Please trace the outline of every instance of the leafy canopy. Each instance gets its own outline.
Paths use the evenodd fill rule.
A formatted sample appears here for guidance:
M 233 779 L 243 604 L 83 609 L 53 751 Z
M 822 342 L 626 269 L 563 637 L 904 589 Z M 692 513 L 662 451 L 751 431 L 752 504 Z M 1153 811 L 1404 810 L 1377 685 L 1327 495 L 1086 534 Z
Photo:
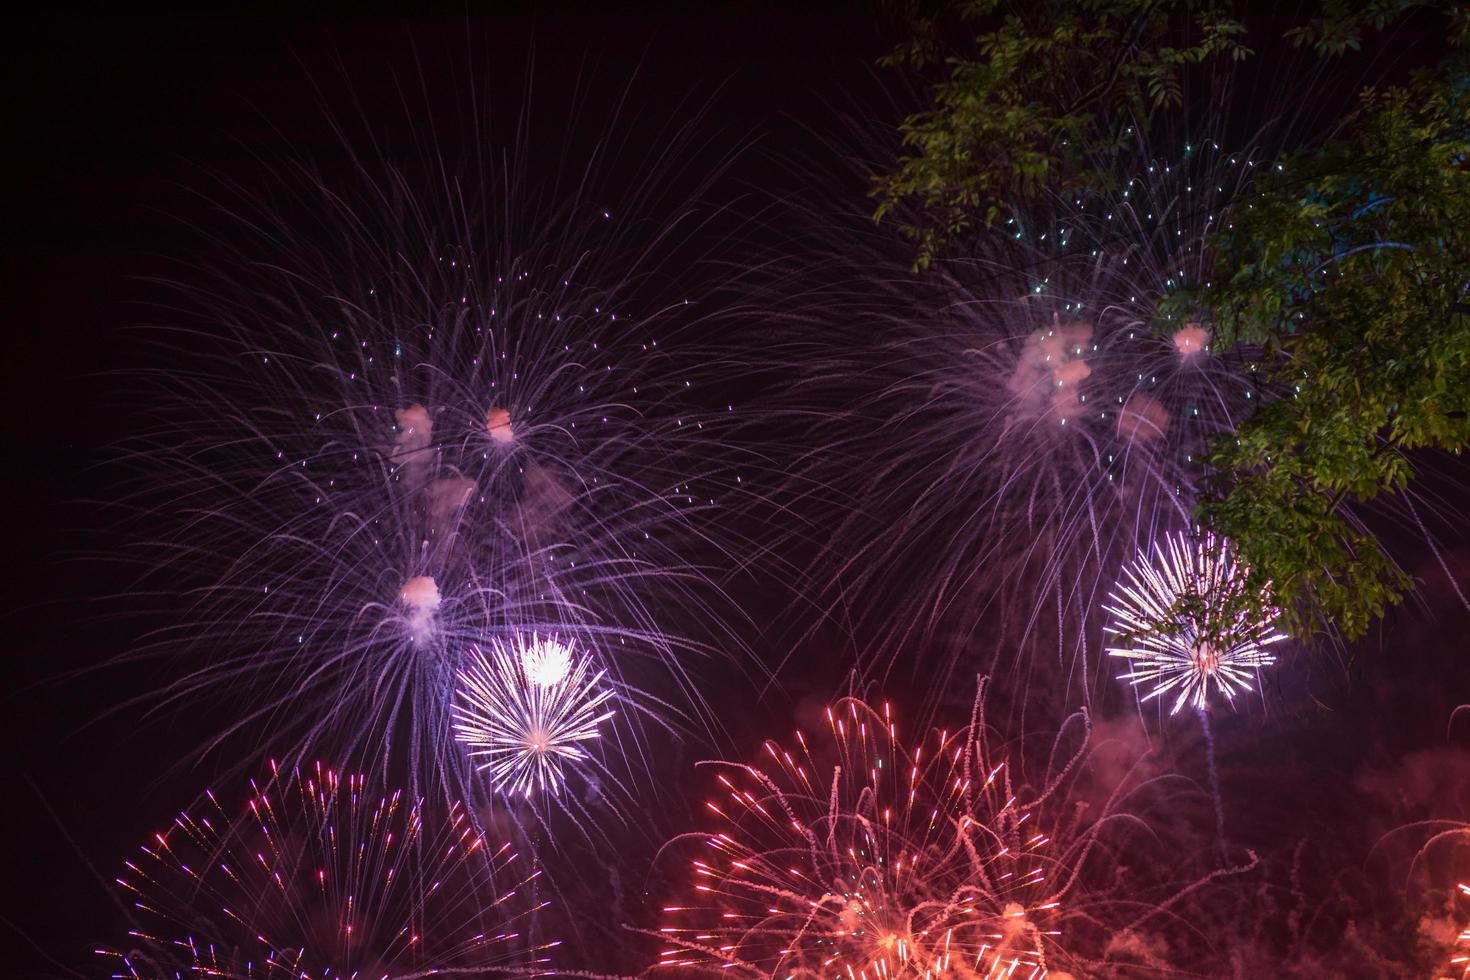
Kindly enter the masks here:
M 1404 492 L 1414 476 L 1411 455 L 1420 450 L 1462 451 L 1470 441 L 1470 136 L 1470 71 L 1460 58 L 1403 86 L 1366 92 L 1334 142 L 1296 152 L 1252 189 L 1250 199 L 1205 247 L 1212 263 L 1208 284 L 1160 298 L 1161 318 L 1208 319 L 1217 340 L 1265 345 L 1258 369 L 1286 395 L 1261 407 L 1210 454 L 1211 492 L 1198 508 L 1200 519 L 1228 539 L 1285 611 L 1285 627 L 1299 635 L 1324 627 L 1355 637 L 1407 590 L 1409 580 L 1345 507 Z M 895 218 L 916 247 L 916 268 L 928 267 L 954 239 L 984 230 L 1049 196 L 1096 189 L 1109 170 L 1091 163 L 1123 152 L 1117 119 L 1149 122 L 1182 108 L 1185 90 L 1201 73 L 1251 56 L 1244 26 L 1226 3 L 1177 0 L 964 0 L 951 7 L 976 33 L 973 54 L 941 56 L 937 23 L 927 20 L 886 62 L 922 71 L 943 65 L 928 108 L 903 122 L 904 154 L 893 171 L 874 180 L 878 219 Z M 1366 31 L 1382 28 L 1417 7 L 1441 12 L 1452 44 L 1470 39 L 1470 11 L 1452 0 L 1321 0 L 1316 13 L 1285 33 L 1288 42 L 1325 58 L 1359 48 Z
M 900 230 L 917 244 L 915 268 L 927 268 L 949 242 L 968 230 L 990 227 L 1044 194 L 1095 190 L 1106 177 L 1092 164 L 1101 156 L 1122 149 L 1116 119 L 1147 119 L 1155 112 L 1181 109 L 1187 84 L 1251 56 L 1246 26 L 1226 0 L 959 0 L 948 9 L 964 25 L 986 27 L 973 37 L 974 55 L 944 54 L 941 18 L 919 19 L 912 35 L 881 61 L 886 65 L 923 71 L 940 65 L 946 74 L 931 86 L 932 107 L 909 116 L 900 127 L 905 151 L 893 172 L 876 176 L 871 189 L 878 219 L 901 216 Z M 1290 43 L 1328 56 L 1358 49 L 1367 29 L 1381 29 L 1414 8 L 1431 7 L 1444 11 L 1450 36 L 1463 41 L 1470 32 L 1470 11 L 1453 0 L 1322 0 L 1319 15 L 1285 32 Z
M 1470 84 L 1461 69 L 1403 87 L 1365 93 L 1344 139 L 1298 156 L 1259 186 L 1253 200 L 1213 241 L 1214 263 L 1210 287 L 1174 300 L 1209 310 L 1218 333 L 1267 345 L 1266 371 L 1289 395 L 1263 405 L 1208 460 L 1215 474 L 1212 496 L 1199 507 L 1203 520 L 1231 538 L 1248 562 L 1271 580 L 1296 632 L 1331 623 L 1348 636 L 1359 635 L 1409 584 L 1373 539 L 1346 519 L 1342 506 L 1405 491 L 1414 473 L 1409 454 L 1422 448 L 1461 452 L 1470 442 Z
M 932 87 L 934 107 L 911 116 L 901 126 L 906 153 L 893 173 L 877 177 L 873 190 L 880 220 L 906 203 L 916 216 L 901 228 L 918 245 L 917 266 L 927 268 L 946 242 L 978 223 L 987 228 L 1013 213 L 1013 208 L 1050 190 L 1073 192 L 1096 187 L 1098 172 L 1088 163 L 1100 153 L 1118 149 L 1117 135 L 1105 135 L 1100 116 L 1143 118 L 1150 111 L 1182 103 L 1184 68 L 1223 58 L 1237 60 L 1251 53 L 1242 42 L 1245 25 L 1222 12 L 1223 4 L 1167 0 L 1044 0 L 1021 11 L 1000 14 L 1001 0 L 965 0 L 957 8 L 966 23 L 1000 16 L 999 25 L 975 37 L 978 58 L 947 57 L 948 77 Z M 923 68 L 939 57 L 935 23 L 924 21 L 914 39 L 894 50 L 885 63 Z

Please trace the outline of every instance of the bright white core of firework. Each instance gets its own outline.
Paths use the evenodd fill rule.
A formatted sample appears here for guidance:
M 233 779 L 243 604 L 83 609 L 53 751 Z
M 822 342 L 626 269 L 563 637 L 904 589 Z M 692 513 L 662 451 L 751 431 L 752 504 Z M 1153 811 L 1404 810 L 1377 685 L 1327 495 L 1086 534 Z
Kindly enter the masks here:
M 572 665 L 572 653 L 569 647 L 553 637 L 544 640 L 536 638 L 523 650 L 522 661 L 525 673 L 531 683 L 544 688 L 554 687 L 566 679 Z
M 1173 694 L 1172 715 L 1186 703 L 1203 710 L 1216 689 L 1230 702 L 1238 692 L 1252 689 L 1251 676 L 1276 659 L 1266 648 L 1287 638 L 1272 627 L 1275 616 L 1267 598 L 1267 613 L 1259 619 L 1229 607 L 1244 595 L 1248 570 L 1234 559 L 1228 543 L 1209 534 L 1193 537 L 1180 533 L 1155 543 L 1153 556 L 1142 550 L 1115 587 L 1104 609 L 1115 618 L 1104 630 L 1113 637 L 1121 637 L 1126 645 L 1108 648 L 1109 655 L 1128 661 L 1132 669 L 1118 678 L 1148 689 L 1142 701 Z
M 565 782 L 567 772 L 591 760 L 582 744 L 599 737 L 599 726 L 615 713 L 603 708 L 613 692 L 601 686 L 606 671 L 591 672 L 588 660 L 575 658 L 571 647 L 554 637 L 520 636 L 509 642 L 493 639 L 487 652 L 472 646 L 468 668 L 459 671 L 459 687 L 454 707 L 456 739 L 467 747 L 478 770 L 487 773 L 494 789 L 507 795 L 558 794 Z

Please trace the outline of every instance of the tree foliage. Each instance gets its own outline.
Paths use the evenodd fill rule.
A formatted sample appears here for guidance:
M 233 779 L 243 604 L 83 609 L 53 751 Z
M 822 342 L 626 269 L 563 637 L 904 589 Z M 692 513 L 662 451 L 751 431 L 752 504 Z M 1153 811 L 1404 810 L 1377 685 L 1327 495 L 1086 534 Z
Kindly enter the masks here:
M 1381 496 L 1406 492 L 1419 450 L 1463 451 L 1470 438 L 1470 156 L 1470 73 L 1463 58 L 1455 58 L 1406 85 L 1368 90 L 1333 141 L 1283 155 L 1284 170 L 1261 179 L 1206 248 L 1213 264 L 1208 283 L 1161 299 L 1161 312 L 1209 320 L 1217 342 L 1263 344 L 1266 353 L 1252 366 L 1286 396 L 1265 404 L 1211 454 L 1211 490 L 1199 508 L 1201 520 L 1228 538 L 1285 610 L 1287 628 L 1300 635 L 1323 627 L 1356 637 L 1411 583 L 1363 526 L 1348 516 Z M 1093 189 L 1109 170 L 1091 162 L 1129 150 L 1117 142 L 1121 119 L 1151 122 L 1180 109 L 1191 78 L 1252 55 L 1245 26 L 1227 3 L 1174 0 L 964 0 L 951 8 L 975 33 L 972 52 L 942 56 L 934 21 L 926 21 L 886 61 L 923 71 L 943 66 L 929 108 L 906 119 L 901 130 L 905 151 L 894 170 L 874 180 L 878 219 L 902 216 L 901 229 L 916 245 L 916 268 L 928 267 L 955 239 L 976 234 L 1048 196 Z M 1323 59 L 1360 48 L 1365 37 L 1419 7 L 1439 12 L 1451 42 L 1462 47 L 1470 34 L 1470 12 L 1454 0 L 1325 0 L 1284 34 L 1285 42 Z
M 1405 490 L 1414 473 L 1410 453 L 1426 448 L 1459 452 L 1470 442 L 1470 120 L 1470 76 L 1455 70 L 1443 77 L 1365 94 L 1345 138 L 1296 157 L 1257 187 L 1253 201 L 1215 239 L 1211 287 L 1179 300 L 1209 310 L 1218 333 L 1266 343 L 1265 371 L 1290 394 L 1261 407 L 1209 459 L 1216 473 L 1214 495 L 1201 506 L 1201 517 L 1231 538 L 1250 564 L 1272 579 L 1297 632 L 1328 622 L 1353 637 L 1402 594 L 1408 582 L 1374 540 L 1346 520 L 1342 506 Z
M 880 220 L 902 204 L 913 204 L 916 217 L 901 228 L 918 246 L 916 265 L 926 268 L 946 242 L 978 223 L 986 227 L 1011 214 L 1013 207 L 1048 190 L 1073 191 L 1093 186 L 1100 176 L 1088 161 L 1117 145 L 1117 133 L 1107 134 L 1099 119 L 1178 106 L 1183 98 L 1183 74 L 1188 67 L 1250 54 L 1241 41 L 1245 25 L 1223 12 L 1224 4 L 1168 0 L 1047 0 L 1003 14 L 1000 0 L 965 0 L 957 11 L 966 23 L 1000 17 L 999 25 L 975 37 L 977 58 L 944 58 L 949 75 L 933 87 L 934 108 L 910 116 L 901 127 L 907 152 L 894 172 L 877 178 L 873 191 Z M 887 63 L 922 68 L 939 58 L 934 22 L 926 20 L 914 37 L 887 57 Z

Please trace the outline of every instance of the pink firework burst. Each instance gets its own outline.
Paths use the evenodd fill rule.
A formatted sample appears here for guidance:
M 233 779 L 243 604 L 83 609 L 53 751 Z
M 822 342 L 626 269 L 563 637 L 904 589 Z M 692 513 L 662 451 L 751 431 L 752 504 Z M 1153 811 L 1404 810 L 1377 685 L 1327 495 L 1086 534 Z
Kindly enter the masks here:
M 235 979 L 328 980 L 358 976 L 404 980 L 450 970 L 491 977 L 545 972 L 550 943 L 534 938 L 536 870 L 529 868 L 510 843 L 494 843 L 475 830 L 458 804 L 438 813 L 399 792 L 370 793 L 364 776 L 338 773 L 318 764 L 313 771 L 277 772 L 262 786 L 253 781 L 249 801 L 239 812 L 226 811 L 212 792 L 127 862 L 118 883 L 133 903 L 136 921 L 125 945 L 97 950 L 114 963 L 117 976 L 146 980 L 198 975 Z

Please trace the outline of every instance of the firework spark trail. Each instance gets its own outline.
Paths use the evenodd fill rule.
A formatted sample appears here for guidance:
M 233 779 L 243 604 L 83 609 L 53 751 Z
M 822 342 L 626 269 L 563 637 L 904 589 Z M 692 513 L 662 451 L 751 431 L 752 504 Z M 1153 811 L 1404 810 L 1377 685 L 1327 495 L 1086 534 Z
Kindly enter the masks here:
M 1410 846 L 1407 874 L 1393 876 L 1394 887 L 1406 889 L 1395 897 L 1417 917 L 1413 949 L 1422 976 L 1470 978 L 1470 884 L 1465 884 L 1465 870 L 1470 858 L 1470 825 L 1458 819 L 1416 820 L 1388 832 L 1373 845 L 1386 856 L 1405 853 L 1397 848 L 1407 841 L 1419 840 Z
M 363 776 L 338 773 L 318 765 L 312 772 L 277 772 L 263 785 L 255 785 L 243 812 L 226 811 L 212 792 L 127 863 L 118 883 L 133 903 L 137 923 L 124 946 L 100 949 L 123 977 L 150 980 L 193 974 L 235 979 L 343 980 L 360 975 L 404 980 L 448 971 L 500 976 L 546 973 L 547 953 L 558 944 L 533 938 L 535 914 L 542 906 L 532 897 L 538 872 L 528 868 L 510 844 L 496 844 L 474 830 L 457 804 L 441 813 L 396 791 L 375 796 Z
M 466 745 L 478 771 L 487 772 L 494 788 L 508 795 L 530 796 L 533 792 L 558 794 L 565 781 L 565 770 L 591 765 L 593 760 L 582 744 L 600 737 L 599 726 L 615 714 L 603 708 L 614 692 L 601 686 L 605 672 L 592 673 L 587 659 L 575 659 L 572 651 L 555 637 L 542 639 L 533 635 L 529 642 L 521 635 L 511 645 L 492 639 L 488 656 L 476 647 L 470 665 L 460 672 L 461 686 L 455 707 L 457 740 Z
M 1268 590 L 1263 599 L 1265 610 L 1257 616 L 1246 602 L 1250 572 L 1234 558 L 1228 543 L 1207 532 L 1199 537 L 1179 533 L 1155 543 L 1152 556 L 1141 550 L 1103 608 L 1114 617 L 1105 630 L 1124 645 L 1109 647 L 1108 654 L 1126 661 L 1131 668 L 1119 678 L 1146 689 L 1142 702 L 1174 694 L 1171 715 L 1187 703 L 1203 712 L 1215 691 L 1231 703 L 1238 693 L 1252 689 L 1251 678 L 1276 660 L 1267 648 L 1288 638 L 1271 626 L 1275 617 Z
M 665 907 L 659 973 L 761 977 L 1035 977 L 1093 966 L 1105 956 L 1112 917 L 1151 906 L 1142 877 L 1127 898 L 1113 893 L 1133 819 L 1121 807 L 1138 785 L 1124 775 L 1095 810 L 1068 800 L 1091 749 L 1054 744 L 1048 778 L 1038 787 L 1029 786 L 987 742 L 981 709 L 968 730 L 934 732 L 932 740 L 911 749 L 898 737 L 891 711 L 848 698 L 827 710 L 828 733 L 811 740 L 798 733 L 793 747 L 767 742 L 759 766 L 721 765 L 717 796 L 706 804 L 712 829 L 685 842 L 697 848 L 686 898 Z
M 1214 339 L 1207 323 L 1159 306 L 1165 296 L 1207 275 L 1205 240 L 1249 181 L 1253 160 L 1211 146 L 1189 148 L 1180 166 L 1128 155 L 1108 163 L 1114 170 L 1143 159 L 1119 177 L 1119 189 L 1085 199 L 1047 202 L 981 241 L 965 257 L 939 262 L 921 279 L 909 275 L 910 247 L 879 230 L 835 229 L 827 216 L 809 217 L 811 248 L 821 257 L 800 277 L 811 301 L 792 315 L 801 334 L 790 345 L 792 360 L 811 365 L 786 400 L 805 432 L 793 497 L 840 500 L 847 516 L 834 526 L 815 517 L 810 533 L 823 547 L 810 575 L 810 592 L 861 633 L 879 675 L 915 647 L 948 658 L 935 683 L 979 669 L 1062 693 L 1063 700 L 1091 699 L 1105 689 L 1096 649 L 1088 644 L 1111 573 L 1146 540 L 1189 524 L 1209 441 L 1232 430 L 1264 395 L 1248 366 L 1253 351 Z M 1056 650 L 1046 652 L 1039 625 L 1057 620 Z
M 648 724 L 705 713 L 692 662 L 714 649 L 738 650 L 724 626 L 725 601 L 711 571 L 730 549 L 716 497 L 733 484 L 726 405 L 702 405 L 701 383 L 722 376 L 722 356 L 703 344 L 708 316 L 686 277 L 711 219 L 699 204 L 710 179 L 669 179 L 695 138 L 683 129 L 636 164 L 640 181 L 618 182 L 602 150 L 543 183 L 528 180 L 524 132 L 508 160 L 476 150 L 456 164 L 435 145 L 409 164 L 360 155 L 335 120 L 351 162 L 341 174 L 289 156 L 262 176 L 268 192 L 228 187 L 220 209 L 250 234 L 216 230 L 179 288 L 181 315 L 194 325 L 154 334 L 168 367 L 147 375 L 154 423 L 134 446 L 139 532 L 156 540 L 137 594 L 184 595 L 184 613 L 145 650 L 176 657 L 182 669 L 161 698 L 182 705 L 227 695 L 234 712 L 207 751 L 237 731 L 268 726 L 270 747 L 295 763 L 325 751 L 348 762 L 407 769 L 407 785 L 472 799 L 474 776 L 452 736 L 450 702 L 470 645 L 492 635 L 552 631 L 593 650 L 621 691 L 653 690 L 640 711 L 623 712 L 609 742 L 639 768 Z

